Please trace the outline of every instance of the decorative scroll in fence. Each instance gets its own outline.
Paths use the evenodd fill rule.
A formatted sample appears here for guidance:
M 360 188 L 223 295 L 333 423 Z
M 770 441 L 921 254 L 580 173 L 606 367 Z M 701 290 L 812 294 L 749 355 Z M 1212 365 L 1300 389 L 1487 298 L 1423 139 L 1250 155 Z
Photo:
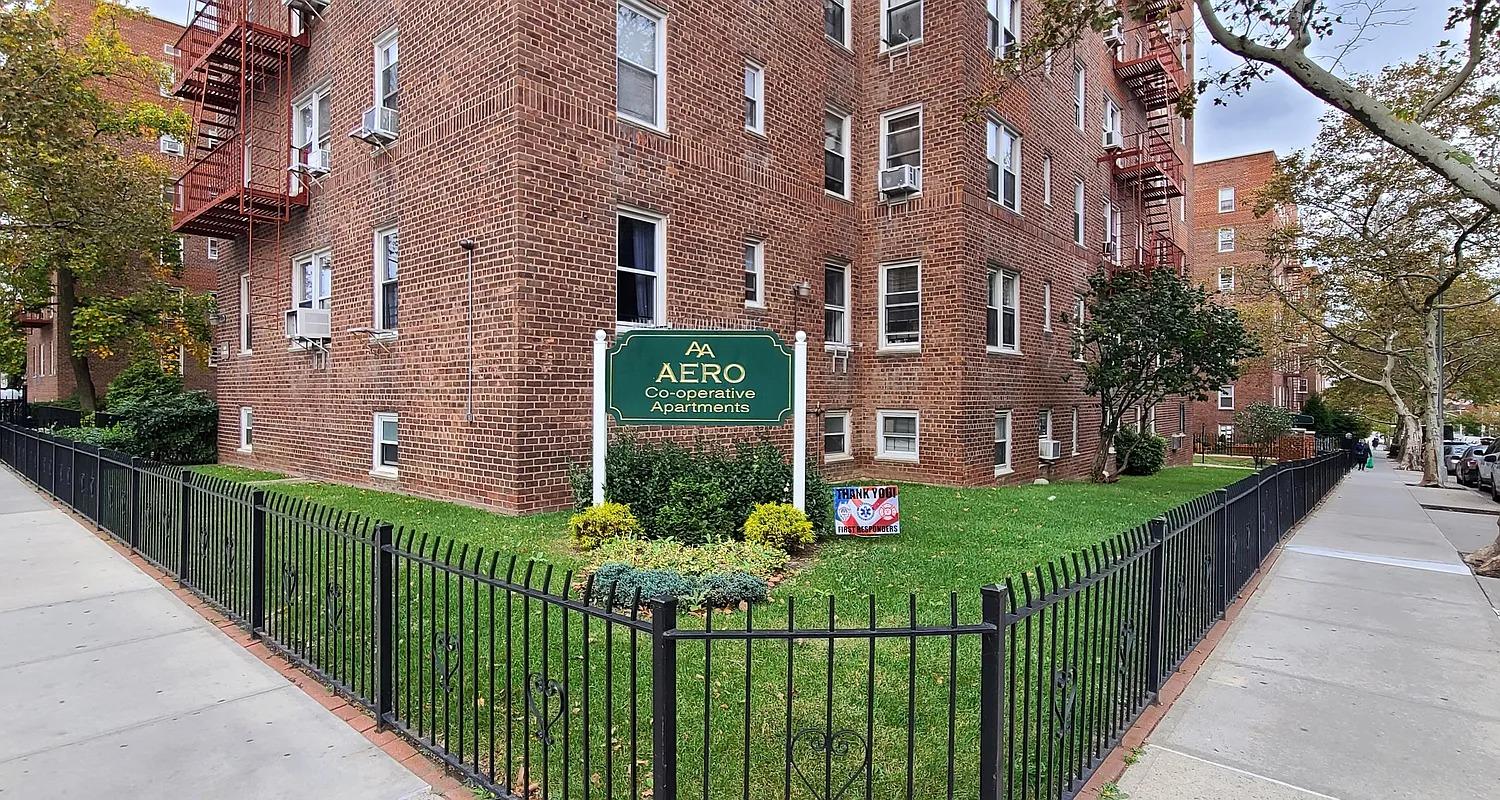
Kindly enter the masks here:
M 910 595 L 777 602 L 726 614 L 679 614 L 674 601 L 616 597 L 614 590 L 544 564 L 406 530 L 351 514 L 0 423 L 0 460 L 182 582 L 257 636 L 479 786 L 508 799 L 712 798 L 833 800 L 956 797 L 1070 800 L 1286 534 L 1334 486 L 1349 466 L 1342 451 L 1272 467 L 1076 553 L 975 591 L 933 599 Z

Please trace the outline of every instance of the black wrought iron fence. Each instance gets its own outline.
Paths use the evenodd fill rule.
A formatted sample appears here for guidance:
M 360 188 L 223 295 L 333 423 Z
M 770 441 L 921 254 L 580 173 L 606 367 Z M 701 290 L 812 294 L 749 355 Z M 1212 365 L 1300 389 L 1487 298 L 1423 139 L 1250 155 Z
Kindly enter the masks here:
M 1293 525 L 1336 485 L 1349 466 L 1343 452 L 1273 466 L 1095 546 L 973 592 L 775 602 L 732 613 L 685 613 L 669 600 L 625 596 L 547 565 L 432 537 L 296 499 L 149 463 L 12 425 L 0 424 L 0 460 L 168 572 L 249 630 L 480 787 L 505 798 L 802 798 L 813 800 L 955 797 L 1068 800 L 1074 796 Z

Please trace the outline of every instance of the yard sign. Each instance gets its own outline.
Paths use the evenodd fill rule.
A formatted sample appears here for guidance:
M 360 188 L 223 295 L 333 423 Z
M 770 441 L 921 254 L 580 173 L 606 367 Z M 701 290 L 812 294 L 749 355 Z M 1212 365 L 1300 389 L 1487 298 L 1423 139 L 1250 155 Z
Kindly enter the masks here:
M 881 486 L 854 486 L 836 487 L 832 489 L 835 518 L 835 532 L 839 535 L 865 536 L 890 535 L 900 534 L 899 489 L 896 485 Z

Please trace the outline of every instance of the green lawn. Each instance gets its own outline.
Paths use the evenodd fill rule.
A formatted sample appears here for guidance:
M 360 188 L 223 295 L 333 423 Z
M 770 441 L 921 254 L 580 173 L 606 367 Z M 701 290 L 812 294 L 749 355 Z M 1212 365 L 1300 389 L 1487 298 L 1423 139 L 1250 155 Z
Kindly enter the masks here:
M 1252 470 L 1256 469 L 1253 459 L 1249 457 L 1241 456 L 1207 454 L 1195 456 L 1193 464 L 1198 465 L 1210 465 L 1224 467 L 1235 467 Z M 1275 463 L 1275 459 L 1268 459 L 1268 463 Z

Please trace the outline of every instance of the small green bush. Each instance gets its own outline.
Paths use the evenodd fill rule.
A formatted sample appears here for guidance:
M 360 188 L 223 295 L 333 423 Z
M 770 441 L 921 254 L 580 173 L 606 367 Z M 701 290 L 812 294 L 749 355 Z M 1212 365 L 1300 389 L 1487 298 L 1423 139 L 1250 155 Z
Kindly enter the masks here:
M 764 602 L 769 596 L 769 585 L 765 579 L 744 572 L 709 573 L 699 579 L 698 591 L 693 599 L 699 606 L 711 608 L 735 607 L 742 602 L 749 603 Z
M 74 427 L 54 429 L 51 433 L 57 436 L 124 454 L 131 454 L 136 447 L 134 430 L 125 425 L 116 424 L 104 427 Z
M 594 598 L 596 602 L 606 602 L 612 595 L 616 606 L 629 606 L 637 595 L 643 603 L 650 599 L 670 597 L 681 599 L 693 597 L 697 590 L 697 582 L 673 570 L 657 569 L 638 569 L 625 564 L 612 563 L 602 565 L 594 574 Z
M 597 506 L 592 506 L 571 516 L 569 520 L 569 527 L 574 545 L 581 549 L 589 550 L 608 540 L 631 537 L 639 533 L 640 525 L 628 506 L 620 503 L 607 502 Z
M 1123 429 L 1115 436 L 1115 446 L 1118 459 L 1127 459 L 1120 463 L 1121 472 L 1128 475 L 1146 476 L 1155 474 L 1165 466 L 1167 453 L 1167 442 L 1164 438 L 1151 433 L 1142 433 L 1132 429 Z
M 687 544 L 700 544 L 732 535 L 736 527 L 734 517 L 727 511 L 728 495 L 718 483 L 704 477 L 690 476 L 673 481 L 669 487 L 667 504 L 660 509 L 656 516 L 657 535 L 673 538 Z
M 181 377 L 162 370 L 158 361 L 142 359 L 130 364 L 124 369 L 109 383 L 105 397 L 107 406 L 117 402 L 123 403 L 159 396 L 183 394 L 184 389 Z
M 756 505 L 744 524 L 744 537 L 747 542 L 765 544 L 790 553 L 798 552 L 813 543 L 815 539 L 813 527 L 806 515 L 789 503 L 763 503 Z
M 213 463 L 218 459 L 216 449 L 218 405 L 204 393 L 196 391 L 176 394 L 144 394 L 129 396 L 124 400 L 111 403 L 110 412 L 119 423 L 129 426 L 135 431 L 136 451 L 131 454 L 170 464 L 190 464 Z
M 769 545 L 733 540 L 722 540 L 693 548 L 671 539 L 653 540 L 619 538 L 603 541 L 593 552 L 593 566 L 596 570 L 605 564 L 618 563 L 641 569 L 668 569 L 692 576 L 728 572 L 744 572 L 763 578 L 768 578 L 784 570 L 790 560 L 786 553 Z

